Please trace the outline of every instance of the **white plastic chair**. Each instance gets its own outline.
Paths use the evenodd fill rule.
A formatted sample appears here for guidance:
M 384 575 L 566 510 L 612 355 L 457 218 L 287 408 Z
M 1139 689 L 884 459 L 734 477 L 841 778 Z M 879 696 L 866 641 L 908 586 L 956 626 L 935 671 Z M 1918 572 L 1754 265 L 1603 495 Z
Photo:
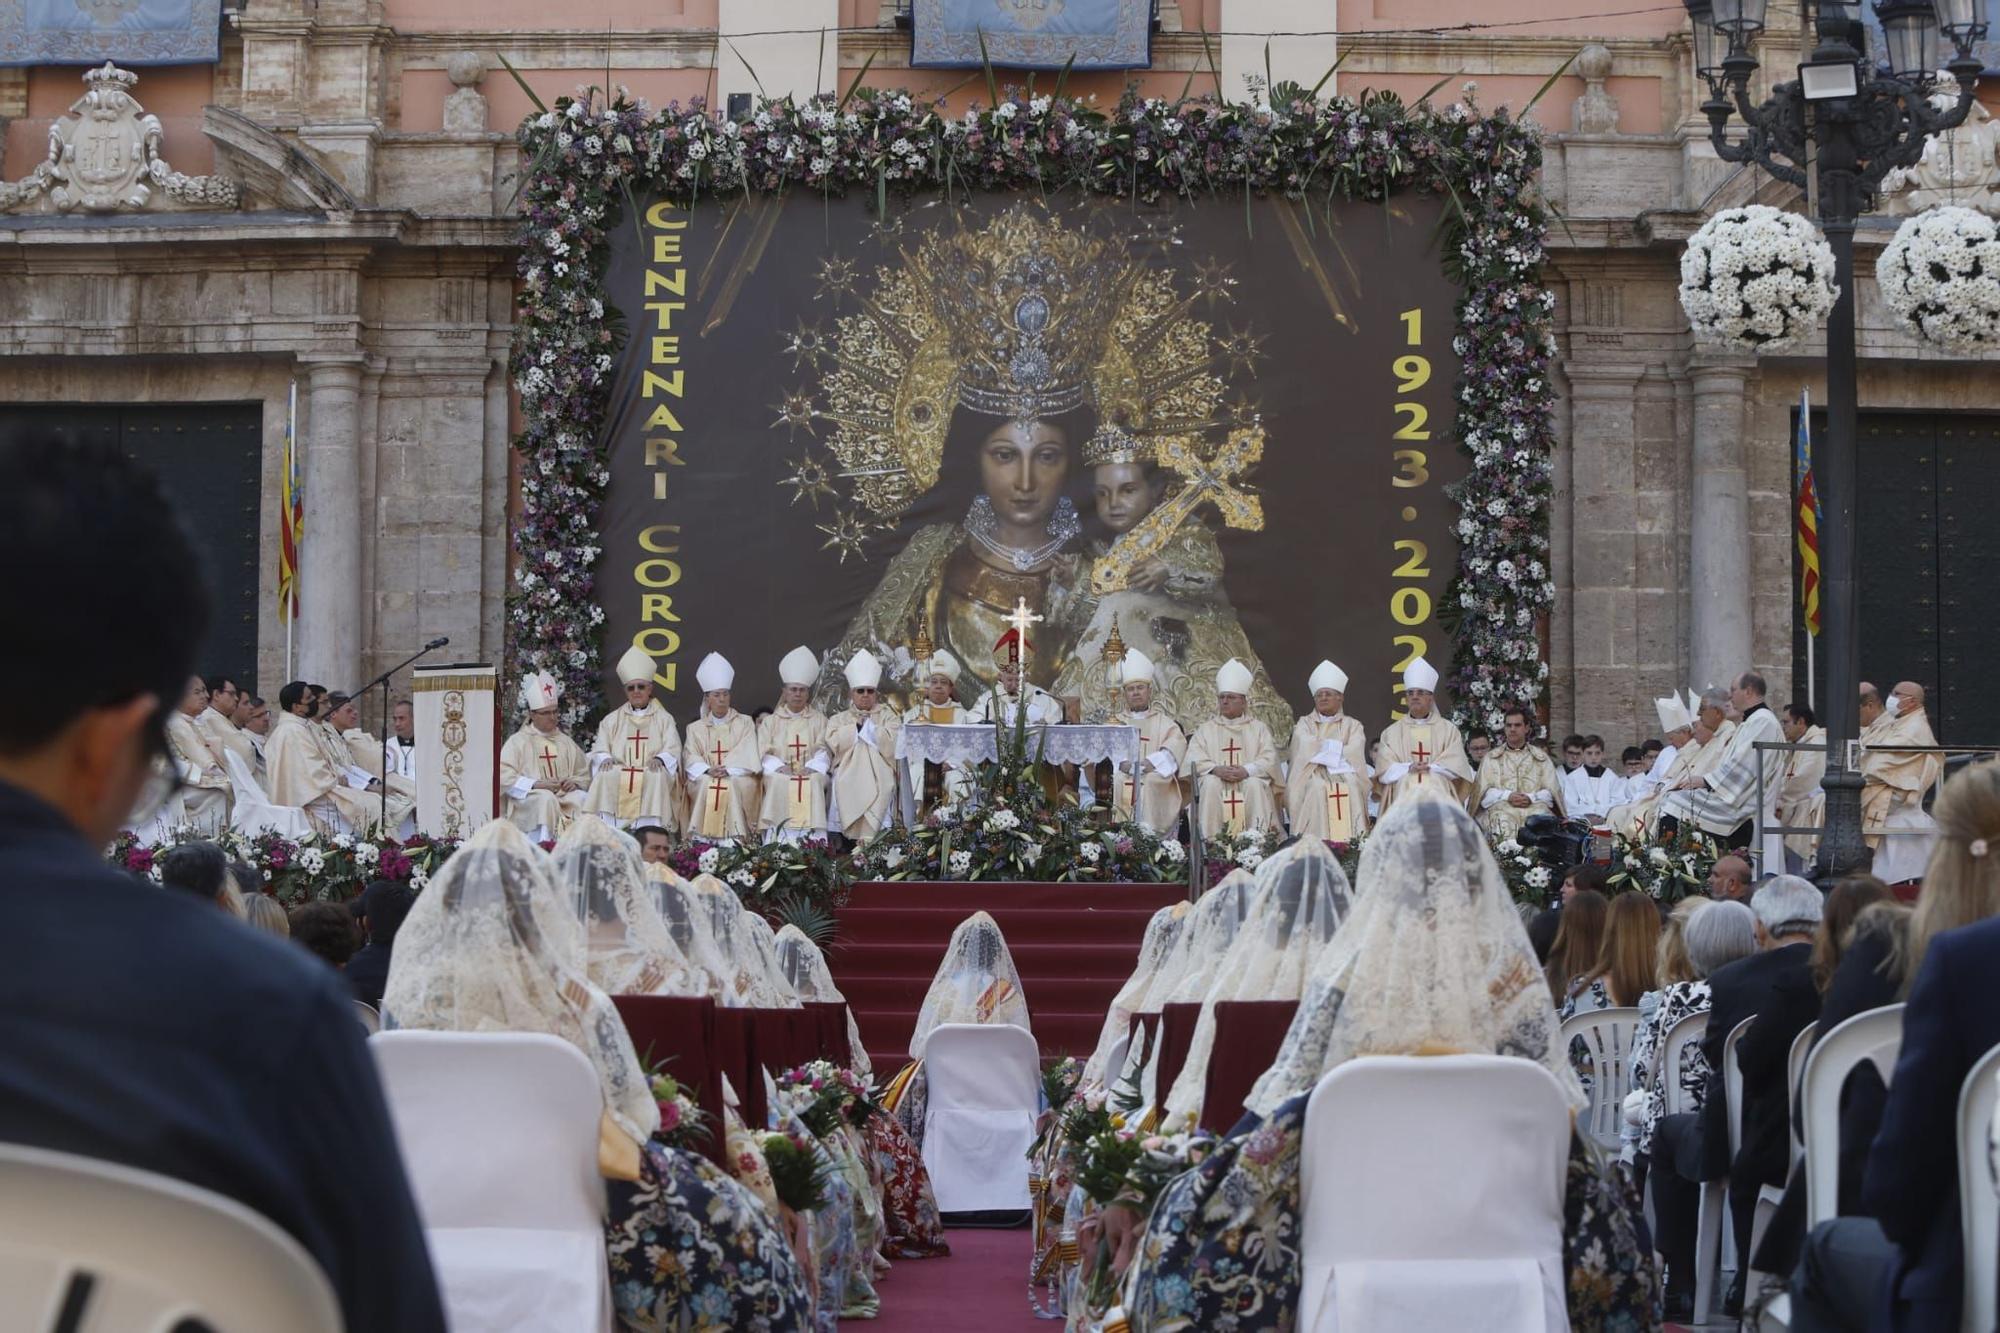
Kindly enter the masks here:
M 341 1333 L 344 1324 L 330 1283 L 306 1250 L 276 1224 L 230 1199 L 178 1180 L 95 1159 L 14 1144 L 0 1144 L 0 1282 L 6 1294 L 0 1328 L 28 1330 L 68 1328 L 75 1333 L 154 1333 L 193 1320 L 222 1331 L 283 1329 L 288 1333 Z M 61 1322 L 61 1311 L 80 1286 L 82 1303 L 73 1322 Z
M 1026 1030 L 1009 1024 L 943 1024 L 933 1030 L 925 1044 L 924 1065 L 928 1094 L 922 1153 L 942 1213 L 1026 1209 L 1030 1206 L 1027 1157 L 1039 1108 L 1039 1052 L 1034 1037 Z
M 1961 1330 L 1989 1333 L 2000 1323 L 2000 1197 L 1989 1159 L 1996 1102 L 2000 1104 L 2000 1047 L 1994 1047 L 1976 1063 L 1962 1086 L 1957 1113 L 1957 1134 L 1964 1279 Z
M 1795 1165 L 1804 1152 L 1804 1137 L 1799 1115 L 1799 1100 L 1802 1095 L 1804 1069 L 1818 1030 L 1817 1020 L 1806 1024 L 1795 1039 L 1789 1054 L 1787 1074 L 1788 1102 L 1788 1118 L 1791 1126 L 1793 1149 L 1792 1160 Z
M 1702 1183 L 1697 1222 L 1696 1283 L 1693 1308 L 1693 1323 L 1706 1323 L 1713 1307 L 1716 1284 L 1721 1270 L 1725 1268 L 1724 1245 L 1733 1251 L 1733 1228 L 1726 1225 L 1729 1180 L 1726 1175 L 1719 1180 Z M 1722 1052 L 1722 1087 L 1728 1131 L 1728 1155 L 1732 1164 L 1740 1148 L 1742 1135 L 1742 1077 L 1736 1062 L 1737 1045 L 1755 1017 L 1742 1020 L 1726 1037 Z
M 1490 1055 L 1360 1057 L 1343 1063 L 1321 1079 L 1308 1100 L 1300 1162 L 1303 1278 L 1299 1332 L 1477 1328 L 1483 1333 L 1545 1333 L 1568 1328 L 1562 1258 L 1564 1185 L 1570 1136 L 1569 1104 L 1553 1075 L 1532 1061 Z
M 257 779 L 251 766 L 237 752 L 225 748 L 223 753 L 228 775 L 235 792 L 231 815 L 232 826 L 239 831 L 253 836 L 268 831 L 296 840 L 316 831 L 303 809 L 273 804 Z
M 1577 1128 L 1604 1149 L 1615 1154 L 1622 1143 L 1623 1101 L 1632 1088 L 1630 1053 L 1640 1014 L 1636 1007 L 1610 1007 L 1574 1015 L 1561 1025 L 1561 1046 L 1576 1060 L 1575 1044 L 1581 1042 L 1591 1063 L 1589 1105 L 1577 1117 Z
M 391 1030 L 370 1038 L 454 1333 L 510 1333 L 521 1329 L 611 1330 L 612 1316 L 604 1235 L 605 1190 L 596 1152 L 604 1097 L 595 1071 L 581 1052 L 558 1037 L 533 1033 L 473 1033 Z
M 364 1001 L 357 999 L 353 1002 L 357 1019 L 366 1034 L 372 1035 L 381 1031 L 380 1015 L 377 1009 Z
M 1691 1048 L 1696 1049 L 1706 1030 L 1708 1010 L 1684 1015 L 1665 1034 L 1660 1041 L 1652 1075 L 1653 1086 L 1661 1089 L 1663 1100 L 1662 1116 L 1687 1113 L 1692 1110 L 1683 1083 L 1683 1068 Z M 1654 1200 L 1654 1176 L 1649 1170 L 1641 1206 L 1652 1235 L 1659 1235 Z
M 1849 1076 L 1864 1060 L 1874 1065 L 1885 1087 L 1890 1084 L 1900 1047 L 1904 1005 L 1897 1004 L 1858 1014 L 1831 1029 L 1815 1044 L 1806 1062 L 1801 1084 L 1801 1115 L 1805 1149 L 1808 1229 L 1837 1215 L 1839 1174 L 1839 1116 L 1841 1092 Z

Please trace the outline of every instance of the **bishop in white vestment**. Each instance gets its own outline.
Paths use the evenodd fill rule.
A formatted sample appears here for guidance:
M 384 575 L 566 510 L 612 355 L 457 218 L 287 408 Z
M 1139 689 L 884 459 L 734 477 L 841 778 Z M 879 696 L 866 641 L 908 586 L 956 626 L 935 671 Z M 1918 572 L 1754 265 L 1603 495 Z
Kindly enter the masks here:
M 802 644 L 787 653 L 778 666 L 782 687 L 779 705 L 758 724 L 763 788 L 759 822 L 767 841 L 800 841 L 811 835 L 823 835 L 827 825 L 826 803 L 832 756 L 826 746 L 827 718 L 811 702 L 812 689 L 819 677 L 820 663 Z
M 1764 703 L 1764 681 L 1754 673 L 1744 673 L 1730 689 L 1731 702 L 1743 713 L 1718 760 L 1703 776 L 1690 776 L 1661 798 L 1657 822 L 1664 831 L 1668 820 L 1690 820 L 1707 833 L 1725 839 L 1732 847 L 1747 847 L 1759 810 L 1757 799 L 1760 772 L 1765 824 L 1775 824 L 1777 800 L 1786 757 L 1783 751 L 1759 751 L 1754 748 L 1758 742 L 1781 742 L 1783 733 L 1774 714 Z M 1766 864 L 1782 865 L 1782 840 L 1773 836 L 1774 849 L 1766 849 Z
M 903 727 L 916 723 L 953 725 L 976 721 L 972 713 L 953 698 L 960 665 L 948 651 L 939 648 L 921 668 L 923 694 L 902 714 Z M 937 765 L 908 752 L 908 734 L 898 733 L 904 749 L 904 779 L 908 780 L 918 814 L 922 815 L 939 802 L 959 802 L 972 792 L 972 774 L 966 766 L 955 764 Z
M 1941 755 L 1897 753 L 1890 747 L 1933 747 L 1936 743 L 1923 704 L 1923 690 L 1913 682 L 1902 682 L 1884 703 L 1879 714 L 1874 713 L 1876 700 L 1863 694 L 1860 768 L 1864 783 L 1861 799 L 1863 831 L 1867 845 L 1879 851 L 1890 816 L 1899 812 L 1922 813 L 1922 802 L 1942 771 Z
M 1132 726 L 1138 733 L 1138 760 L 1119 764 L 1111 779 L 1113 815 L 1119 821 L 1135 820 L 1162 837 L 1173 834 L 1186 802 L 1186 785 L 1180 776 L 1189 743 L 1179 724 L 1152 703 L 1156 666 L 1141 650 L 1131 648 L 1119 665 L 1125 709 L 1109 719 L 1113 725 Z
M 1360 722 L 1344 714 L 1344 693 L 1349 679 L 1344 671 L 1329 660 L 1323 660 L 1308 678 L 1315 711 L 1297 720 L 1291 737 L 1286 792 L 1289 821 L 1293 834 L 1344 843 L 1365 832 L 1367 824 L 1366 735 Z
M 228 766 L 226 754 L 235 753 L 254 775 L 258 775 L 262 767 L 262 759 L 250 734 L 238 725 L 231 716 L 216 708 L 211 700 L 210 706 L 195 718 L 195 725 L 209 745 L 210 750 L 227 772 Z
M 589 764 L 583 751 L 559 726 L 560 683 L 547 673 L 533 673 L 521 682 L 520 699 L 525 716 L 521 727 L 502 745 L 499 762 L 504 815 L 537 843 L 558 837 L 584 808 L 589 784 Z
M 731 706 L 734 668 L 724 657 L 711 651 L 697 667 L 697 679 L 703 691 L 702 713 L 686 728 L 682 764 L 688 784 L 687 832 L 692 836 L 712 841 L 734 841 L 749 837 L 756 826 L 761 760 L 755 725 Z
M 1199 817 L 1203 838 L 1277 828 L 1278 756 L 1274 739 L 1265 723 L 1247 714 L 1247 700 L 1255 678 L 1249 668 L 1233 657 L 1217 672 L 1218 714 L 1201 724 L 1189 742 L 1183 767 L 1184 775 L 1195 777 Z
M 654 696 L 655 663 L 651 657 L 634 646 L 616 663 L 626 702 L 602 718 L 589 759 L 593 773 L 584 808 L 624 828 L 643 820 L 671 832 L 681 827 L 683 805 L 675 778 L 681 766 L 681 739 L 675 721 Z
M 1407 716 L 1392 723 L 1380 736 L 1378 788 L 1383 815 L 1399 801 L 1422 798 L 1443 800 L 1463 806 L 1473 787 L 1473 773 L 1457 726 L 1436 713 L 1435 692 L 1439 673 L 1421 656 L 1405 667 L 1403 682 Z
M 1561 782 L 1556 765 L 1548 753 L 1531 742 L 1532 722 L 1525 709 L 1517 707 L 1506 710 L 1502 743 L 1491 750 L 1479 768 L 1475 798 L 1478 824 L 1495 840 L 1513 838 L 1531 817 L 1557 814 L 1561 809 Z
M 167 716 L 166 735 L 171 757 L 184 783 L 182 795 L 186 821 L 204 833 L 213 834 L 229 825 L 234 790 L 220 752 L 212 747 L 194 719 L 207 707 L 207 692 L 201 677 L 191 677 L 181 703 Z
M 265 748 L 268 796 L 275 805 L 299 807 L 324 833 L 363 833 L 375 827 L 381 820 L 380 798 L 368 792 L 346 768 L 336 769 L 330 762 L 315 723 L 287 709 L 274 712 Z
M 882 664 L 865 649 L 854 653 L 843 670 L 850 689 L 850 707 L 832 716 L 827 723 L 827 745 L 833 756 L 834 813 L 845 836 L 860 843 L 873 837 L 890 821 L 897 793 L 896 778 L 900 719 L 894 710 L 879 706 Z

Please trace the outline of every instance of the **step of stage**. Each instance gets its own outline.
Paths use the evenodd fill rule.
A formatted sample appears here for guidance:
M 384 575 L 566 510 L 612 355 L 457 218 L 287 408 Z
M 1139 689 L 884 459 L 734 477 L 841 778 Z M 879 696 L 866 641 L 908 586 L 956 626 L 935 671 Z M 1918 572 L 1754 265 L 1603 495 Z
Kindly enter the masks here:
M 839 909 L 836 942 L 828 952 L 830 968 L 854 1012 L 864 1044 L 879 1075 L 886 1076 L 904 1063 L 916 1018 L 955 928 L 976 911 L 985 911 L 997 921 L 1020 972 L 1031 1024 L 1044 1058 L 1089 1055 L 1111 1000 L 1134 968 L 1146 926 L 1157 909 L 1186 898 L 1184 886 L 1021 883 L 868 883 L 857 885 L 848 904 Z

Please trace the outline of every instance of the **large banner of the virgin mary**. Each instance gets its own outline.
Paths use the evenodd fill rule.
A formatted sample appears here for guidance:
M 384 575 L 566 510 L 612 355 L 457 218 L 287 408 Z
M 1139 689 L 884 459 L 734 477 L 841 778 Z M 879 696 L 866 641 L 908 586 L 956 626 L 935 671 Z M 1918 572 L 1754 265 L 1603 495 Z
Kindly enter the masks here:
M 1156 696 L 1190 726 L 1214 710 L 1216 671 L 1234 657 L 1254 671 L 1252 706 L 1281 737 L 1309 702 L 1308 676 L 1323 657 L 1348 673 L 1347 709 L 1373 730 L 1388 721 L 1400 668 L 1420 652 L 1443 669 L 1449 648 L 1436 613 L 1455 564 L 1456 508 L 1446 489 L 1465 469 L 1453 441 L 1455 297 L 1438 248 L 1440 204 L 1429 197 L 1311 207 L 1238 196 L 1192 205 L 996 194 L 889 204 L 792 194 L 678 207 L 646 202 L 616 225 L 608 287 L 624 330 L 605 442 L 611 467 L 598 586 L 608 625 L 606 662 L 634 643 L 653 655 L 671 707 L 692 711 L 695 662 L 715 650 L 736 665 L 736 706 L 751 710 L 776 699 L 779 658 L 801 643 L 822 657 L 821 703 L 844 706 L 843 663 L 864 648 L 887 664 L 883 687 L 901 703 L 945 653 L 968 705 L 995 679 L 995 646 L 1015 616 L 1030 624 L 1027 675 L 1094 720 L 1111 708 L 1123 652 L 1153 662 Z

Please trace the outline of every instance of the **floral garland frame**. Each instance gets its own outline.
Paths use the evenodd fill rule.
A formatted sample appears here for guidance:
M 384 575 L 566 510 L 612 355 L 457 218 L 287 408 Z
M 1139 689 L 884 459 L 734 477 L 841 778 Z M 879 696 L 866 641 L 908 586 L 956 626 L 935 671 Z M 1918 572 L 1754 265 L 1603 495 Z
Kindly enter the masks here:
M 852 89 L 845 97 L 768 101 L 741 122 L 716 117 L 699 100 L 654 111 L 619 89 L 606 101 L 593 89 L 524 121 L 517 136 L 525 157 L 512 374 L 521 402 L 522 508 L 511 529 L 516 559 L 507 615 L 508 661 L 513 672 L 547 670 L 564 684 L 563 724 L 575 729 L 597 714 L 603 614 L 593 599 L 593 569 L 602 549 L 595 521 L 610 474 L 599 444 L 621 332 L 605 292 L 609 230 L 638 198 L 662 193 L 682 203 L 743 192 L 871 190 L 884 210 L 889 190 L 1077 189 L 1144 200 L 1238 191 L 1315 203 L 1427 190 L 1447 199 L 1444 255 L 1461 288 L 1453 347 L 1461 361 L 1455 441 L 1471 458 L 1471 472 L 1449 492 L 1458 506 L 1459 569 L 1440 611 L 1454 642 L 1452 685 L 1460 719 L 1496 731 L 1506 705 L 1539 701 L 1549 679 L 1541 632 L 1554 595 L 1549 556 L 1555 295 L 1540 279 L 1548 212 L 1536 188 L 1542 150 L 1537 126 L 1474 106 L 1469 83 L 1463 100 L 1441 109 L 1386 94 L 1321 98 L 1294 86 L 1275 89 L 1270 109 L 1203 98 L 1142 99 L 1129 92 L 1110 113 L 1085 100 L 1010 91 L 956 118 L 906 93 Z

